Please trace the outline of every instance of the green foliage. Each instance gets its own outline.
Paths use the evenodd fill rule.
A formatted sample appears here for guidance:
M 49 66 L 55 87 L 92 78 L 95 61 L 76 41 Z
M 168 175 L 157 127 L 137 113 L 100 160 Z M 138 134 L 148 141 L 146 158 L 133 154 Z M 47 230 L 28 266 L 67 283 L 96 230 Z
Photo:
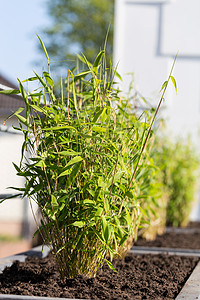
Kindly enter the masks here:
M 148 164 L 145 171 L 141 179 L 141 184 L 140 201 L 143 214 L 139 230 L 138 235 L 142 235 L 142 237 L 148 240 L 154 240 L 157 234 L 162 234 L 164 231 L 166 223 L 166 216 L 167 196 L 167 192 L 162 180 L 162 174 L 159 167 L 156 165 L 157 161 L 157 150 L 154 146 L 155 140 L 155 135 L 151 142 L 148 146 L 147 157 L 146 159 Z
M 15 165 L 18 175 L 26 178 L 25 188 L 20 189 L 24 195 L 35 201 L 39 205 L 42 215 L 42 227 L 46 242 L 50 243 L 57 259 L 59 270 L 62 276 L 72 277 L 81 274 L 94 276 L 98 268 L 107 257 L 111 258 L 125 242 L 129 236 L 133 236 L 140 218 L 135 189 L 135 183 L 130 184 L 131 179 L 140 155 L 144 136 L 149 126 L 146 122 L 128 112 L 129 107 L 126 102 L 119 98 L 117 91 L 112 87 L 114 74 L 111 69 L 105 67 L 104 50 L 98 54 L 93 65 L 82 55 L 81 60 L 86 65 L 86 72 L 74 75 L 70 70 L 64 84 L 61 79 L 61 88 L 60 97 L 55 96 L 53 90 L 53 81 L 49 72 L 44 71 L 42 77 L 35 73 L 35 76 L 27 81 L 38 80 L 42 88 L 28 94 L 19 80 L 19 90 L 26 105 L 26 116 L 21 116 L 22 108 L 13 114 L 19 119 L 19 129 L 24 133 L 24 143 L 22 149 L 22 161 L 19 167 Z M 30 158 L 26 159 L 25 150 L 31 154 Z M 141 169 L 137 168 L 137 176 Z
M 194 147 L 190 141 L 185 141 L 180 139 L 173 143 L 169 138 L 160 138 L 157 142 L 155 146 L 155 150 L 157 151 L 157 155 L 155 164 L 160 167 L 161 171 L 160 173 L 165 189 L 167 189 L 167 214 L 166 218 L 167 225 L 171 225 L 176 227 L 181 226 L 186 226 L 188 223 L 190 214 L 197 195 L 196 194 L 197 190 L 199 167 L 199 160 L 196 151 Z
M 44 30 L 46 39 L 45 42 L 48 52 L 53 59 L 53 60 L 58 62 L 55 66 L 63 65 L 65 60 L 68 66 L 72 66 L 71 60 L 74 60 L 74 52 L 80 53 L 84 53 L 89 61 L 93 61 L 99 50 L 104 48 L 105 34 L 109 29 L 109 33 L 107 43 L 107 57 L 108 61 L 112 61 L 113 37 L 114 9 L 114 0 L 100 0 L 102 1 L 94 0 L 86 0 L 82 1 L 76 0 L 58 0 L 50 1 L 47 1 L 47 8 L 53 24 Z
M 82 274 L 93 277 L 104 261 L 113 269 L 112 263 L 108 260 L 108 256 L 112 262 L 113 255 L 120 253 L 122 249 L 127 247 L 127 242 L 135 237 L 142 216 L 141 197 L 145 198 L 144 187 L 151 184 L 151 162 L 148 155 L 148 142 L 153 124 L 171 76 L 172 70 L 163 90 L 159 104 L 153 116 L 144 111 L 142 115 L 138 115 L 133 106 L 125 99 L 121 98 L 115 88 L 113 80 L 116 73 L 111 67 L 106 67 L 105 51 L 100 51 L 93 64 L 83 55 L 79 56 L 79 63 L 84 65 L 81 73 L 68 71 L 67 78 L 60 80 L 60 96 L 54 94 L 54 83 L 50 72 L 49 57 L 43 42 L 39 39 L 47 59 L 48 69 L 40 77 L 36 72 L 34 77 L 28 78 L 25 82 L 37 80 L 41 87 L 35 91 L 27 93 L 19 79 L 19 92 L 24 100 L 26 107 L 22 117 L 23 108 L 18 109 L 14 114 L 19 122 L 19 129 L 24 135 L 24 142 L 22 146 L 22 156 L 20 166 L 14 165 L 18 175 L 26 179 L 25 187 L 16 189 L 37 203 L 41 211 L 42 216 L 41 227 L 37 230 L 43 232 L 45 242 L 50 245 L 57 260 L 58 268 L 62 277 L 72 277 Z

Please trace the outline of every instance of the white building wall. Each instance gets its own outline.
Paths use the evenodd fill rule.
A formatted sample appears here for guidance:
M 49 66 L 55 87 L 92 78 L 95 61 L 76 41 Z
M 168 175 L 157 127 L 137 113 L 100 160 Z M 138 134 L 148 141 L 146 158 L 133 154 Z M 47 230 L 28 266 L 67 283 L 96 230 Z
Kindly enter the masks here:
M 8 116 L 0 117 L 0 194 L 14 194 L 19 192 L 7 187 L 24 187 L 25 182 L 24 178 L 16 175 L 16 171 L 13 165 L 13 162 L 19 166 L 21 158 L 21 148 L 24 140 L 24 136 L 13 129 L 12 126 L 18 126 L 17 120 L 13 118 L 7 121 L 4 127 L 4 119 Z M 32 213 L 29 201 L 28 199 L 14 198 L 13 199 L 9 199 L 0 204 L 0 234 L 7 234 L 16 235 L 23 234 L 24 237 L 30 237 L 30 233 L 32 233 L 32 229 L 35 225 L 35 222 Z M 33 203 L 34 211 L 38 210 L 34 202 Z
M 168 88 L 166 97 L 164 114 L 170 134 L 185 137 L 190 135 L 197 146 L 198 151 L 200 148 L 200 74 L 200 0 L 115 0 L 114 64 L 118 66 L 118 71 L 123 79 L 123 90 L 127 90 L 132 77 L 126 73 L 134 73 L 135 83 L 136 89 L 146 98 L 154 104 L 158 102 L 159 96 L 159 91 L 164 81 L 167 80 L 174 59 L 178 51 L 178 56 L 173 74 L 176 79 L 178 88 L 178 92 L 176 95 L 172 83 Z M 200 205 L 194 209 L 193 218 L 200 218 Z
M 200 129 L 200 36 L 199 32 L 200 28 L 200 20 L 199 16 L 200 8 L 200 0 L 153 0 L 155 1 L 147 0 L 116 0 L 115 23 L 114 54 L 114 63 L 118 65 L 118 71 L 122 76 L 124 80 L 124 86 L 126 90 L 131 77 L 125 74 L 134 72 L 136 88 L 147 98 L 154 99 L 158 99 L 159 90 L 163 83 L 168 77 L 174 58 L 179 51 L 173 75 L 176 79 L 178 87 L 178 95 L 173 90 L 173 86 L 171 85 L 166 96 L 166 104 L 167 109 L 165 113 L 168 122 L 168 126 L 174 134 L 184 136 L 191 134 L 196 143 L 200 145 L 198 133 Z
M 0 194 L 17 193 L 17 191 L 10 189 L 6 189 L 11 186 L 16 187 L 23 187 L 24 183 L 23 179 L 16 175 L 16 171 L 12 163 L 13 162 L 18 165 L 20 161 L 20 154 L 21 156 L 20 150 L 23 140 L 23 135 L 8 133 L 0 132 L 0 179 L 1 177 L 0 184 Z M 0 209 L 0 220 L 3 221 L 8 220 L 15 221 L 19 221 L 23 219 L 22 199 L 12 199 L 5 201 L 1 204 Z

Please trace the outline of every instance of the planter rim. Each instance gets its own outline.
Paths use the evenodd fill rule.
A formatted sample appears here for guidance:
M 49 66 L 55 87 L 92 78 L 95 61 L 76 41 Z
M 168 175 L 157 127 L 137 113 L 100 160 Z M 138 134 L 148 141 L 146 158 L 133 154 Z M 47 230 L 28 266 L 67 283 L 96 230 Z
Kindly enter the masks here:
M 198 263 L 191 274 L 189 278 L 184 285 L 182 289 L 178 295 L 175 299 L 176 300 L 181 300 L 185 299 L 189 300 L 200 299 L 200 260 Z
M 66 298 L 50 297 L 45 297 L 33 296 L 17 295 L 12 295 L 0 294 L 0 299 L 2 300 L 6 299 L 4 300 L 10 300 L 8 299 L 13 300 L 56 300 L 60 299 L 65 300 L 84 300 L 84 299 L 71 298 Z M 89 299 L 85 299 L 86 300 L 87 300 Z
M 171 255 L 186 256 L 191 256 L 200 257 L 200 250 L 186 249 L 180 248 L 173 248 L 157 247 L 153 247 L 137 246 L 133 246 L 130 251 L 130 253 L 137 254 L 159 254 L 159 253 Z

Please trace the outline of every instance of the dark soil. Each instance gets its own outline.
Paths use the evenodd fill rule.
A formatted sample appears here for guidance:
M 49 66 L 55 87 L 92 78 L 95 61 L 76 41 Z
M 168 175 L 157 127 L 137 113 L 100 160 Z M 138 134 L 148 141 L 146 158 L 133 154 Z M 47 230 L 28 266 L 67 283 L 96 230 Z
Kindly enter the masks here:
M 7 267 L 0 276 L 0 293 L 5 294 L 10 294 L 40 296 L 91 299 L 132 299 L 175 299 L 197 263 L 199 258 L 191 257 L 185 257 L 162 255 L 131 255 L 122 260 L 115 260 L 113 264 L 118 273 L 111 271 L 107 265 L 104 265 L 102 270 L 100 270 L 95 278 L 90 279 L 83 276 L 72 279 L 61 279 L 56 269 L 56 264 L 51 256 L 43 259 L 35 258 L 29 258 L 23 263 L 16 261 L 11 267 Z
M 191 228 L 200 229 L 200 221 L 192 221 L 191 223 L 190 221 L 186 228 Z
M 187 249 L 196 249 L 194 250 L 200 249 L 200 222 L 192 222 L 186 227 L 188 228 L 179 228 L 177 229 L 173 228 L 169 228 L 170 230 L 166 232 L 162 235 L 158 235 L 155 240 L 151 241 L 146 241 L 146 240 L 139 237 L 136 243 L 134 243 L 134 246 L 156 247 L 172 248 Z
M 173 248 L 186 249 L 200 249 L 200 233 L 195 233 L 187 234 L 171 232 L 168 232 L 162 235 L 158 235 L 155 240 L 151 241 L 147 241 L 141 238 L 138 238 L 138 241 L 133 245 L 136 246 L 155 247 Z

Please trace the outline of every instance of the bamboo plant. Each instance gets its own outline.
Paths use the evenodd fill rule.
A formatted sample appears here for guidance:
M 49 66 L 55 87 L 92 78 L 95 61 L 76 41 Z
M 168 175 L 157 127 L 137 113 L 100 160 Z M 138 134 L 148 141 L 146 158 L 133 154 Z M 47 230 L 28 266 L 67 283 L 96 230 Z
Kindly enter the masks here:
M 26 179 L 25 187 L 17 189 L 25 196 L 38 204 L 42 216 L 41 225 L 37 232 L 42 231 L 44 240 L 50 246 L 55 256 L 61 276 L 70 278 L 82 274 L 90 277 L 94 276 L 104 261 L 114 270 L 111 262 L 114 254 L 117 254 L 129 238 L 135 237 L 142 213 L 137 195 L 138 185 L 138 179 L 144 170 L 143 159 L 143 154 L 151 132 L 152 126 L 164 96 L 169 80 L 176 84 L 171 72 L 168 80 L 163 84 L 161 98 L 156 111 L 150 122 L 131 111 L 115 89 L 114 78 L 120 77 L 114 68 L 106 66 L 105 51 L 100 51 L 92 65 L 84 55 L 78 56 L 79 62 L 86 67 L 81 73 L 68 70 L 65 78 L 60 80 L 60 94 L 54 92 L 54 82 L 51 76 L 49 57 L 43 42 L 39 39 L 47 59 L 48 70 L 43 72 L 41 77 L 36 72 L 34 76 L 18 83 L 20 89 L 2 92 L 9 94 L 21 94 L 27 107 L 18 109 L 13 115 L 18 118 L 19 124 L 18 130 L 24 134 L 24 142 L 22 148 L 22 157 L 20 165 L 14 165 L 18 175 Z M 23 82 L 38 81 L 40 88 L 31 92 L 25 91 Z

